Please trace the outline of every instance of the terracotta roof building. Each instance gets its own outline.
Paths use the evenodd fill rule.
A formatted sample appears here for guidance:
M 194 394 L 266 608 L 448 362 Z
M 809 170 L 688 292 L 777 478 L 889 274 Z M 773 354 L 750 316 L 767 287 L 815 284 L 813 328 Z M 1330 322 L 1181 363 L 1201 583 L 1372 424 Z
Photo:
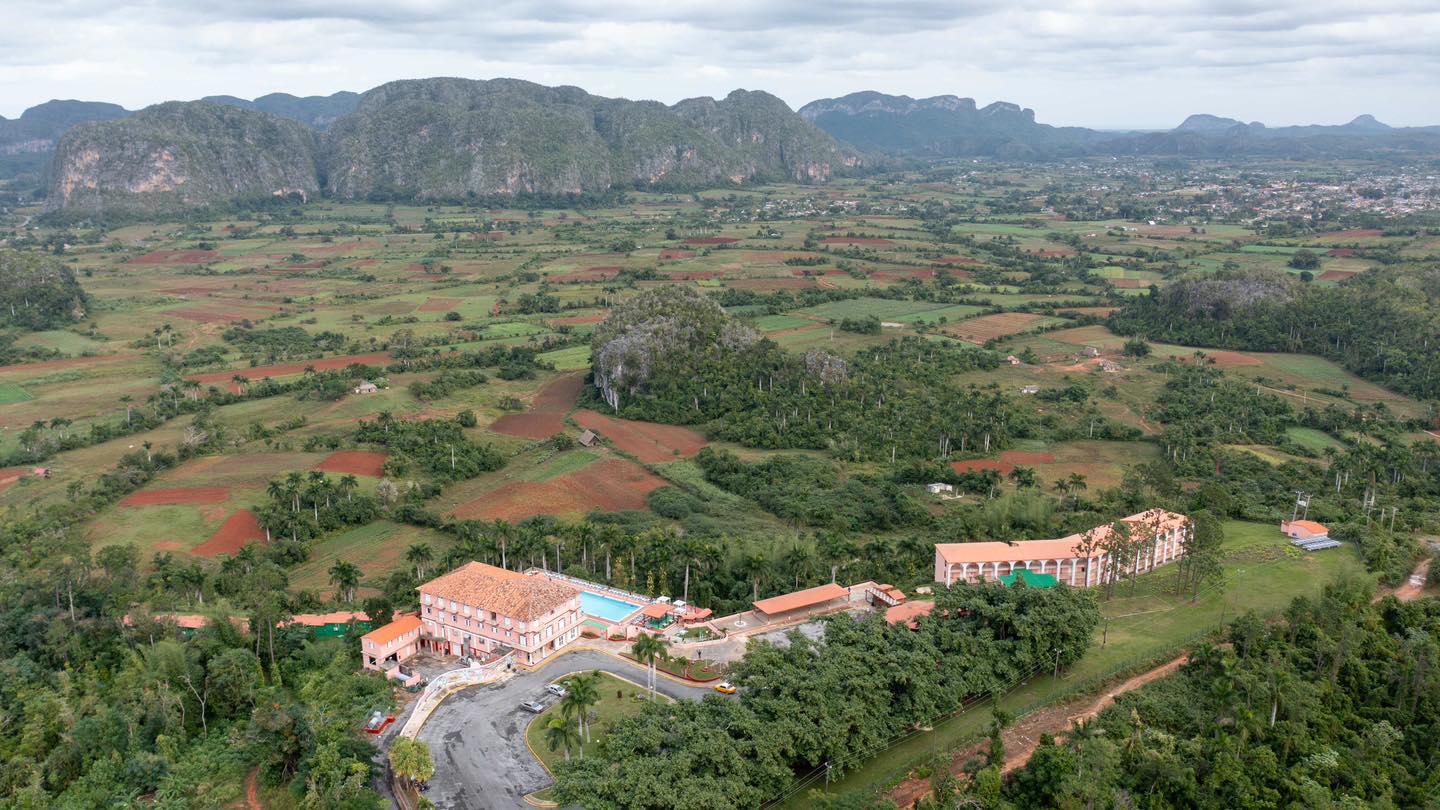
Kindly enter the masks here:
M 850 589 L 831 583 L 795 592 L 760 600 L 753 603 L 755 610 L 767 619 L 776 618 L 795 611 L 825 607 L 830 603 L 850 599 Z
M 506 648 L 514 649 L 518 662 L 527 664 L 541 661 L 578 636 L 581 622 L 579 588 L 541 576 L 532 576 L 477 562 L 471 562 L 419 586 L 424 627 L 420 648 L 440 654 L 474 658 Z
M 1292 539 L 1303 540 L 1315 540 L 1328 538 L 1328 527 L 1315 521 L 1301 519 L 1303 520 L 1281 521 L 1281 531 Z
M 422 626 L 421 620 L 415 614 L 407 614 L 362 636 L 362 666 L 367 670 L 388 671 L 414 656 L 418 650 Z
M 1022 570 L 1053 576 L 1060 582 L 1079 587 L 1103 584 L 1119 573 L 1105 547 L 1114 529 L 1109 523 L 1065 538 L 1008 542 L 941 543 L 935 546 L 935 581 L 948 585 L 960 582 L 994 581 Z M 1181 555 L 1184 532 L 1190 521 L 1186 516 L 1159 509 L 1153 509 L 1121 519 L 1129 529 L 1131 540 L 1142 544 L 1130 567 L 1138 574 L 1176 560 Z

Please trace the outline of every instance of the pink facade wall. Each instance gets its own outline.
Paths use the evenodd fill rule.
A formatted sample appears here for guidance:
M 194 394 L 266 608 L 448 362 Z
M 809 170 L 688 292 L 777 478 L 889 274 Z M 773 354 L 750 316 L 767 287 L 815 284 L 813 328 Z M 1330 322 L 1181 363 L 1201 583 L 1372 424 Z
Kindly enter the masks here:
M 525 621 L 474 606 L 440 598 L 421 589 L 421 617 L 424 623 L 425 647 L 442 655 L 461 656 L 488 653 L 501 646 L 515 649 L 518 663 L 530 664 L 543 660 L 579 636 L 582 619 L 578 594 L 560 607 L 537 619 Z
M 1051 558 L 1030 558 L 1019 556 L 1011 560 L 979 563 L 947 563 L 938 549 L 935 556 L 935 578 L 937 582 L 948 585 L 960 582 L 977 583 L 983 581 L 993 581 L 1022 569 L 1038 574 L 1050 574 L 1062 582 L 1078 587 L 1086 587 L 1103 584 L 1111 577 L 1108 554 L 1100 553 L 1088 558 L 1081 557 Z M 1176 528 L 1159 535 L 1138 557 L 1132 566 L 1135 573 L 1143 573 L 1178 559 L 1182 552 L 1183 528 Z M 1017 555 L 1024 555 L 1024 544 L 1016 546 Z
M 380 645 L 369 639 L 362 639 L 362 665 L 364 669 L 380 671 L 387 669 L 385 664 L 393 654 L 397 662 L 402 663 L 415 655 L 419 651 L 420 629 L 416 629 L 406 633 L 386 644 Z

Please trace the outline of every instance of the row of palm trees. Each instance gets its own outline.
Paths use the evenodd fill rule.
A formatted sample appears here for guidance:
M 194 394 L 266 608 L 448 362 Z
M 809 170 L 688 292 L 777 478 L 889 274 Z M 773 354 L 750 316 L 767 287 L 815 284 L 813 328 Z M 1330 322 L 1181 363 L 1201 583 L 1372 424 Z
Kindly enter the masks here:
M 599 687 L 600 675 L 598 671 L 577 674 L 563 681 L 566 692 L 559 705 L 560 713 L 550 718 L 544 729 L 546 745 L 551 752 L 564 748 L 566 760 L 570 759 L 572 750 L 578 750 L 583 758 L 583 745 L 592 742 L 590 722 L 590 708 L 600 701 Z

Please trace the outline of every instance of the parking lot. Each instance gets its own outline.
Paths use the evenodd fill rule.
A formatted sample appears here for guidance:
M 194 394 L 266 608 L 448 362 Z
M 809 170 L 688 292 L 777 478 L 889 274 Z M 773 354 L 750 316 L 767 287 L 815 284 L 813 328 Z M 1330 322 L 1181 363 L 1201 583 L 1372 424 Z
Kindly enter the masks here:
M 559 699 L 545 690 L 548 684 L 575 672 L 600 670 L 643 684 L 647 673 L 639 667 L 599 652 L 577 651 L 557 657 L 537 672 L 521 672 L 501 683 L 469 689 L 450 697 L 435 710 L 418 736 L 430 745 L 436 770 L 425 796 L 442 810 L 515 810 L 532 807 L 522 797 L 551 784 L 551 778 L 525 745 L 525 730 L 535 715 L 520 708 L 520 702 L 536 700 L 547 705 Z M 709 686 L 684 685 L 657 675 L 657 691 L 675 699 L 698 699 L 715 691 Z

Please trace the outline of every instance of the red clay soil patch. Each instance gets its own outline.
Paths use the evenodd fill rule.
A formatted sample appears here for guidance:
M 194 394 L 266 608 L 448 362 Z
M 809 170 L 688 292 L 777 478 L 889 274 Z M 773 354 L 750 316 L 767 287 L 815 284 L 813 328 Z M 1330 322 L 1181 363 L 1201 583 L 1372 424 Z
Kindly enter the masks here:
M 808 288 L 816 286 L 813 278 L 754 278 L 750 279 L 741 279 L 728 282 L 729 287 L 738 289 L 767 290 L 796 289 Z
M 442 298 L 428 298 L 425 302 L 418 307 L 418 312 L 445 312 L 453 309 L 462 302 L 458 299 Z
M 264 542 L 265 532 L 254 515 L 249 510 L 241 509 L 232 514 L 211 538 L 193 549 L 191 553 L 196 556 L 211 557 L 221 554 L 234 554 L 244 546 L 252 542 Z
M 628 461 L 612 459 L 593 463 L 582 469 L 544 482 L 516 481 L 505 485 L 491 493 L 461 505 L 451 514 L 462 519 L 504 520 L 517 522 L 536 515 L 583 513 L 595 510 L 615 511 L 647 508 L 647 493 L 667 484 L 664 480 Z
M 698 254 L 694 251 L 670 249 L 666 250 L 662 250 L 659 257 L 662 260 L 676 260 L 692 258 Z
M 684 240 L 683 244 L 692 245 L 721 245 L 737 243 L 741 239 L 728 237 L 694 237 Z
M 129 264 L 168 265 L 202 264 L 215 260 L 220 255 L 217 251 L 209 250 L 158 250 L 130 259 Z
M 983 343 L 991 339 L 1016 333 L 1024 330 L 1045 316 L 1029 313 L 998 313 L 964 320 L 950 325 L 946 333 L 963 340 L 976 343 Z
M 882 238 L 840 237 L 833 237 L 821 240 L 821 244 L 832 245 L 850 245 L 883 246 L 895 244 L 893 240 Z
M 0 469 L 0 493 L 2 493 L 14 485 L 30 471 L 26 468 L 10 468 L 8 469 Z
M 1328 251 L 1328 255 L 1332 257 L 1349 257 L 1357 255 L 1359 251 L 1353 248 L 1333 248 Z
M 1332 238 L 1349 238 L 1353 239 L 1362 238 L 1377 238 L 1383 236 L 1383 231 L 1379 229 L 1350 229 L 1326 235 Z
M 312 367 L 318 371 L 341 369 L 353 364 L 380 366 L 388 364 L 393 358 L 387 351 L 365 354 L 323 358 L 306 361 L 224 371 L 191 376 L 187 378 L 203 384 L 231 381 L 234 376 L 238 375 L 250 380 L 258 380 L 268 377 L 276 377 L 300 374 L 308 367 Z
M 228 499 L 230 494 L 229 487 L 198 487 L 196 488 L 169 488 L 138 492 L 132 494 L 121 501 L 119 505 L 128 506 L 180 505 L 187 504 L 218 504 Z
M 631 454 L 643 463 L 660 463 L 693 456 L 708 444 L 704 437 L 688 428 L 647 422 L 615 419 L 590 410 L 580 410 L 575 415 L 575 421 L 584 427 L 595 431 L 621 451 Z
M 378 477 L 383 476 L 383 466 L 389 455 L 382 452 L 354 451 L 336 451 L 315 466 L 318 471 Z
M 1318 278 L 1323 281 L 1342 281 L 1352 277 L 1357 274 L 1349 271 L 1329 270 L 1321 274 Z
M 1113 278 L 1106 279 L 1106 283 L 1113 287 L 1120 289 L 1140 289 L 1146 286 L 1146 282 L 1139 279 Z
M 666 273 L 667 277 L 673 280 L 680 281 L 697 281 L 702 280 L 715 279 L 723 277 L 724 273 L 720 271 L 672 271 Z
M 545 439 L 563 432 L 565 428 L 563 418 L 576 404 L 584 379 L 577 373 L 554 379 L 537 393 L 530 411 L 518 414 L 509 414 L 502 416 L 489 426 L 489 430 L 502 434 L 534 439 Z
M 608 312 L 600 314 L 577 316 L 571 316 L 549 320 L 548 324 L 553 327 L 564 326 L 592 325 L 603 322 L 608 316 Z

